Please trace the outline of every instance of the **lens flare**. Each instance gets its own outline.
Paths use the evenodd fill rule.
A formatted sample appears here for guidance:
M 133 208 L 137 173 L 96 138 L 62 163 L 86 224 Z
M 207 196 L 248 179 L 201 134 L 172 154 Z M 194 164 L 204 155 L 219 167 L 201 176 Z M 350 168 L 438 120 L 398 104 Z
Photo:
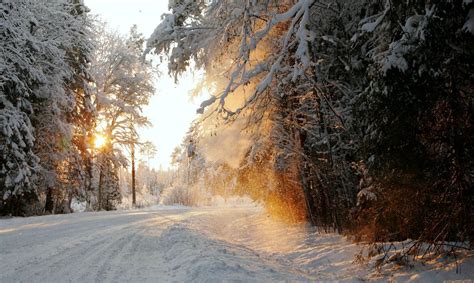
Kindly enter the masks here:
M 103 148 L 105 145 L 107 141 L 106 137 L 102 135 L 98 134 L 96 134 L 94 138 L 94 147 L 97 149 Z

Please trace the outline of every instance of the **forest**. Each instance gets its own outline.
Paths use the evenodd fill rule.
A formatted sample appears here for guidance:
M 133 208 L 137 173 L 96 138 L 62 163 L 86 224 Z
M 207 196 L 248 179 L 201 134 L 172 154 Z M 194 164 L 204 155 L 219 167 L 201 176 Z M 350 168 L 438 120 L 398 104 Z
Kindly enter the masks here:
M 472 247 L 474 236 L 473 185 L 474 155 L 473 100 L 474 10 L 472 1 L 385 1 L 374 0 L 346 1 L 215 1 L 208 5 L 203 1 L 172 1 L 170 13 L 163 15 L 162 21 L 148 40 L 145 52 L 167 55 L 169 73 L 179 79 L 179 75 L 190 68 L 203 68 L 206 73 L 201 86 L 212 94 L 197 110 L 203 114 L 192 126 L 182 145 L 176 152 L 176 160 L 186 175 L 185 182 L 191 191 L 210 190 L 218 194 L 228 194 L 230 186 L 233 193 L 249 195 L 254 199 L 262 201 L 272 214 L 291 221 L 307 221 L 326 230 L 349 234 L 362 241 L 375 242 L 411 239 L 419 243 L 432 243 L 434 248 L 442 242 L 460 242 Z M 227 147 L 242 147 L 243 153 L 226 163 L 214 156 L 213 139 L 217 139 Z
M 132 206 L 136 206 L 136 189 L 142 198 L 165 199 L 167 203 L 194 206 L 206 204 L 212 196 L 246 196 L 263 205 L 272 216 L 290 223 L 307 222 L 326 231 L 347 235 L 358 242 L 375 243 L 411 240 L 407 254 L 424 254 L 423 246 L 435 251 L 449 247 L 471 250 L 474 242 L 474 5 L 472 0 L 431 1 L 369 0 L 171 0 L 168 12 L 157 18 L 154 34 L 142 35 L 133 26 L 127 35 L 110 31 L 104 23 L 92 15 L 83 0 L 1 0 L 0 9 L 0 215 L 22 216 L 69 213 L 74 199 L 84 202 L 89 211 L 114 210 L 123 205 L 123 198 L 132 194 Z M 200 114 L 172 155 L 173 170 L 165 172 L 150 169 L 136 157 L 157 154 L 153 142 L 140 137 L 138 128 L 152 126 L 143 110 L 154 93 L 153 80 L 159 75 L 158 66 L 163 64 L 177 83 L 185 72 L 203 71 L 204 75 L 194 91 L 210 95 L 196 111 Z

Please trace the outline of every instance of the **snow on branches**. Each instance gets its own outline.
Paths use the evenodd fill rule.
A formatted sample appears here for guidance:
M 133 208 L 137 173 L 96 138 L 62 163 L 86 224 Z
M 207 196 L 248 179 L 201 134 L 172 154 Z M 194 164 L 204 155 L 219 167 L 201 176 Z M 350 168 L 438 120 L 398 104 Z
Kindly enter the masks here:
M 307 29 L 311 17 L 310 8 L 318 1 L 310 0 L 299 0 L 284 12 L 280 12 L 268 3 L 258 3 L 254 1 L 214 1 L 207 5 L 200 2 L 192 5 L 186 1 L 171 2 L 170 6 L 172 13 L 164 15 L 162 21 L 148 40 L 146 54 L 151 52 L 168 55 L 170 60 L 169 71 L 176 76 L 188 68 L 191 60 L 195 61 L 198 67 L 210 67 L 206 70 L 210 71 L 212 62 L 216 60 L 224 60 L 224 65 L 229 67 L 229 78 L 225 88 L 203 103 L 198 111 L 200 114 L 217 100 L 219 104 L 218 110 L 230 115 L 237 114 L 252 103 L 258 95 L 265 91 L 272 82 L 275 75 L 279 73 L 286 73 L 290 80 L 295 81 L 304 74 L 305 70 L 311 66 L 312 57 L 309 43 L 315 40 L 315 34 Z M 279 50 L 275 50 L 261 58 L 256 65 L 251 53 L 262 49 L 276 29 L 288 23 L 286 33 L 282 38 Z M 227 97 L 239 88 L 257 79 L 254 93 L 236 110 L 231 110 L 225 106 Z M 235 58 L 229 66 L 229 58 L 221 58 L 234 53 Z M 286 60 L 290 60 L 294 63 L 284 68 L 281 63 Z M 235 48 L 236 52 L 229 52 L 229 48 Z M 224 48 L 228 51 L 223 54 Z M 289 51 L 296 48 L 295 52 Z M 283 8 L 288 4 L 282 4 Z
M 78 102 L 86 106 L 85 91 L 80 100 L 77 91 L 80 85 L 84 86 L 88 82 L 79 82 L 87 79 L 86 63 L 87 51 L 90 46 L 86 37 L 87 22 L 83 15 L 87 10 L 80 1 L 39 1 L 25 0 L 11 1 L 7 0 L 0 3 L 0 127 L 0 163 L 2 167 L 0 171 L 0 185 L 3 201 L 0 205 L 0 212 L 6 207 L 11 207 L 12 200 L 20 200 L 25 194 L 36 195 L 38 187 L 43 188 L 43 181 L 50 176 L 58 162 L 66 159 L 66 155 L 72 152 L 71 147 L 65 147 L 72 140 L 72 114 L 79 109 Z M 84 52 L 84 58 L 79 54 Z

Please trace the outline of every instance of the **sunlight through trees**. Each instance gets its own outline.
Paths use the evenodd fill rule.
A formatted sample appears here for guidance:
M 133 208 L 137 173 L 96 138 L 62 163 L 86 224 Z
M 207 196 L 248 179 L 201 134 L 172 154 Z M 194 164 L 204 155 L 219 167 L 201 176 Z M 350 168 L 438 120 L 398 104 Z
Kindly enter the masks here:
M 118 173 L 121 168 L 126 168 L 131 160 L 129 149 L 145 147 L 152 148 L 151 142 L 141 140 L 136 129 L 151 125 L 142 110 L 154 92 L 153 82 L 155 71 L 149 61 L 142 59 L 144 39 L 133 26 L 128 35 L 122 35 L 109 31 L 105 24 L 88 15 L 89 9 L 79 0 L 51 1 L 20 1 L 1 3 L 2 39 L 2 50 L 0 94 L 1 148 L 0 192 L 2 199 L 0 210 L 2 214 L 22 215 L 70 212 L 72 200 L 87 202 L 88 209 L 115 209 L 122 199 Z
M 205 70 L 204 85 L 210 89 L 212 94 L 197 111 L 203 115 L 190 128 L 189 134 L 173 155 L 182 184 L 191 196 L 201 191 L 226 195 L 230 186 L 234 193 L 245 193 L 264 203 L 269 211 L 285 219 L 310 222 L 327 230 L 348 233 L 360 240 L 375 242 L 414 239 L 405 253 L 419 254 L 423 243 L 430 243 L 428 250 L 439 251 L 440 243 L 454 241 L 471 244 L 474 237 L 473 217 L 473 98 L 472 76 L 473 62 L 473 9 L 471 1 L 437 1 L 405 2 L 372 0 L 323 2 L 310 0 L 284 1 L 171 1 L 169 13 L 165 14 L 147 42 L 146 54 L 159 54 L 169 59 L 168 70 L 179 81 L 179 75 L 194 66 Z M 245 148 L 245 155 L 236 155 L 238 166 L 230 166 L 229 158 L 216 155 L 216 151 L 228 156 L 240 148 Z M 192 157 L 185 153 L 192 144 L 196 152 Z M 250 145 L 240 142 L 250 139 Z M 235 127 L 239 122 L 246 126 Z M 234 127 L 234 133 L 227 132 Z
M 157 17 L 155 30 L 147 40 L 134 25 L 125 35 L 113 30 L 91 13 L 82 0 L 4 0 L 0 5 L 0 215 L 21 216 L 72 212 L 72 202 L 82 203 L 87 211 L 113 210 L 154 204 L 209 205 L 218 197 L 226 204 L 233 196 L 247 196 L 265 207 L 270 214 L 289 222 L 306 222 L 327 232 L 337 232 L 371 244 L 370 256 L 383 253 L 379 264 L 423 257 L 428 254 L 454 253 L 455 249 L 471 249 L 474 242 L 474 87 L 474 5 L 472 1 L 310 0 L 257 1 L 235 0 L 169 0 L 169 12 Z M 186 72 L 204 74 L 193 93 L 210 94 L 197 110 L 199 115 L 171 156 L 173 168 L 168 171 L 150 169 L 149 160 L 158 150 L 152 142 L 141 138 L 139 129 L 152 126 L 144 110 L 154 93 L 158 68 L 166 64 L 169 76 L 178 84 Z M 384 242 L 408 242 L 399 255 L 390 260 Z M 183 105 L 176 105 L 173 110 L 180 116 Z

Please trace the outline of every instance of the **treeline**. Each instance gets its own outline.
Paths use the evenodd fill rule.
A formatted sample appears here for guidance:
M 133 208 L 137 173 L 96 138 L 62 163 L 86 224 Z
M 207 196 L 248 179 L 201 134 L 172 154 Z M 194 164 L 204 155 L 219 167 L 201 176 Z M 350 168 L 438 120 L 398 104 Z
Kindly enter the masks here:
M 148 166 L 146 162 L 140 161 L 136 167 L 135 186 L 135 205 L 133 202 L 133 177 L 131 173 L 126 167 L 119 170 L 119 185 L 122 198 L 119 208 L 128 209 L 135 207 L 138 208 L 148 207 L 160 203 L 162 199 L 162 194 L 165 189 L 170 187 L 174 180 L 175 172 L 161 169 L 157 170 Z
M 359 239 L 373 242 L 412 239 L 436 244 L 448 241 L 472 244 L 474 239 L 473 183 L 474 173 L 474 106 L 473 101 L 474 9 L 472 1 L 439 1 L 339 0 L 252 1 L 226 0 L 209 2 L 203 1 L 175 1 L 147 43 L 147 52 L 167 54 L 170 60 L 169 71 L 178 78 L 192 63 L 206 71 L 206 84 L 214 95 L 198 109 L 204 115 L 192 128 L 176 156 L 183 156 L 181 164 L 198 180 L 212 180 L 208 172 L 224 171 L 235 181 L 229 181 L 235 192 L 248 194 L 265 203 L 270 211 L 295 221 L 306 220 L 324 228 L 354 235 Z M 237 169 L 210 162 L 200 141 L 206 133 L 204 125 L 211 120 L 221 123 L 247 120 L 246 131 L 252 132 L 252 143 Z M 239 146 L 236 141 L 228 147 Z
M 30 0 L 0 1 L 0 210 L 0 215 L 23 215 L 70 212 L 71 200 L 87 201 L 90 210 L 113 209 L 121 200 L 118 179 L 118 169 L 127 164 L 127 149 L 134 150 L 135 146 L 151 147 L 139 140 L 136 127 L 150 124 L 140 111 L 153 92 L 151 67 L 149 62 L 141 60 L 144 39 L 133 28 L 127 37 L 107 31 L 105 25 L 88 15 L 89 11 L 82 0 L 42 1 Z

